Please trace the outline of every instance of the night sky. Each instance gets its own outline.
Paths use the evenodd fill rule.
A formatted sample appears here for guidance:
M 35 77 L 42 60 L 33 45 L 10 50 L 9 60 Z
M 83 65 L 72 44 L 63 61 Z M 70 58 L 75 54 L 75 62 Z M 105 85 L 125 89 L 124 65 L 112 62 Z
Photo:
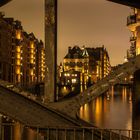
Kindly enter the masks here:
M 131 9 L 129 7 L 110 2 L 103 0 L 58 0 L 58 63 L 61 61 L 67 52 L 67 47 L 77 45 L 83 46 L 84 45 L 88 47 L 98 47 L 104 45 L 108 50 L 112 66 L 120 63 L 122 63 L 126 54 L 126 50 L 129 49 L 130 44 L 129 42 L 130 32 L 126 26 L 126 18 L 130 13 Z M 34 32 L 35 36 L 39 39 L 44 40 L 44 0 L 23 0 L 25 1 L 17 0 L 12 0 L 10 3 L 2 7 L 0 11 L 4 11 L 7 18 L 8 17 L 13 17 L 21 21 L 25 31 L 30 32 Z

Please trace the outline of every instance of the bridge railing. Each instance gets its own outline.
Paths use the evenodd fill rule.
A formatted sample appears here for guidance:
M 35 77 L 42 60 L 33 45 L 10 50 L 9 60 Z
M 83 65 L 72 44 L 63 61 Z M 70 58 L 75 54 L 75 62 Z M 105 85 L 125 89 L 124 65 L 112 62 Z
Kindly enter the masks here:
M 140 130 L 136 130 L 110 129 L 103 129 L 92 127 L 59 127 L 48 127 L 44 128 L 36 127 L 32 126 L 32 127 L 22 125 L 22 127 L 23 128 L 19 127 L 20 131 L 17 132 L 21 132 L 22 129 L 22 132 L 20 137 L 21 139 L 25 136 L 22 135 L 26 135 L 25 132 L 25 130 L 23 134 L 23 130 L 25 129 L 30 129 L 30 130 L 34 132 L 34 136 L 35 140 L 39 140 L 43 138 L 43 140 L 140 140 Z M 4 140 L 5 140 L 4 136 L 8 134 L 10 128 L 12 134 L 14 130 L 15 132 L 15 126 L 16 125 L 12 124 L 4 123 L 6 124 L 1 124 L 1 139 Z M 14 140 L 14 135 L 12 139 L 11 137 L 11 140 Z M 7 130 L 8 132 L 5 131 Z M 8 128 L 9 126 L 9 130 Z M 29 134 L 29 131 L 28 132 Z M 11 136 L 12 138 L 12 135 Z
M 132 140 L 132 131 L 115 129 L 116 130 L 108 129 L 91 128 L 83 127 L 85 128 L 52 128 L 42 129 L 42 130 L 40 128 L 40 132 L 41 132 L 43 129 L 45 133 L 46 131 L 46 137 L 50 140 Z M 128 132 L 129 136 L 125 136 L 125 134 L 127 134 Z
M 129 130 L 113 129 L 107 129 L 91 128 L 83 127 L 85 128 L 50 128 L 44 129 L 44 133 L 45 131 L 47 135 L 45 136 L 50 140 L 140 140 L 140 131 L 138 130 Z M 42 131 L 40 128 L 40 132 Z M 133 139 L 132 137 L 133 135 Z

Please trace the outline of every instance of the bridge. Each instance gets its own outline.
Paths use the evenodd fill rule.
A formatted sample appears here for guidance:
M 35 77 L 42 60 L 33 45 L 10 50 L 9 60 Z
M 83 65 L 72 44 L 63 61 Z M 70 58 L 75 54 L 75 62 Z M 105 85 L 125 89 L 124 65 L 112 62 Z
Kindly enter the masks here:
M 92 86 L 80 94 L 75 97 L 59 102 L 47 104 L 47 105 L 25 96 L 29 94 L 15 87 L 10 86 L 10 83 L 8 83 L 4 81 L 0 81 L 0 111 L 1 113 L 11 117 L 13 119 L 28 125 L 35 126 L 45 127 L 46 126 L 58 126 L 79 126 L 79 122 L 76 119 L 77 113 L 81 106 L 89 102 L 97 97 L 102 94 L 109 89 L 109 87 L 116 84 L 121 81 L 126 77 L 131 74 L 132 74 L 139 69 L 140 69 L 140 56 L 139 54 L 136 58 L 119 66 L 106 77 L 98 82 L 93 86 Z
M 62 114 L 58 112 L 53 109 L 49 108 L 44 104 L 35 100 L 35 97 L 28 96 L 29 94 L 28 92 L 20 91 L 21 90 L 17 88 L 12 86 L 11 84 L 4 81 L 0 81 L 0 112 L 5 115 L 10 117 L 11 118 L 24 124 L 24 125 L 33 126 L 38 126 L 42 127 L 51 126 L 56 126 L 57 123 L 57 126 L 73 126 L 77 125 L 79 126 L 77 122 L 69 117 L 67 117 Z

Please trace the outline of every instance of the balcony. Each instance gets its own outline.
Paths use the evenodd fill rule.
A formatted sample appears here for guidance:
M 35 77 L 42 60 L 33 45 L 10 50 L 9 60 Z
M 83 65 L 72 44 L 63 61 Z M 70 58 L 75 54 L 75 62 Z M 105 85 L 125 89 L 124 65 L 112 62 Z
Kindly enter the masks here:
M 132 25 L 130 24 L 135 24 L 137 21 L 136 16 L 137 18 L 136 13 L 135 15 L 131 15 L 127 17 L 127 26 Z

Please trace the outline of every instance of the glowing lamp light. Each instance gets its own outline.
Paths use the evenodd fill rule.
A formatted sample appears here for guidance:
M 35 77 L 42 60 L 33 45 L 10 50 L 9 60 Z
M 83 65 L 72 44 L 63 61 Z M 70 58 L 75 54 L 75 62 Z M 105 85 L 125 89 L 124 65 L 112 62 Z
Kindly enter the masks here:
M 124 58 L 124 62 L 128 62 L 127 58 Z

